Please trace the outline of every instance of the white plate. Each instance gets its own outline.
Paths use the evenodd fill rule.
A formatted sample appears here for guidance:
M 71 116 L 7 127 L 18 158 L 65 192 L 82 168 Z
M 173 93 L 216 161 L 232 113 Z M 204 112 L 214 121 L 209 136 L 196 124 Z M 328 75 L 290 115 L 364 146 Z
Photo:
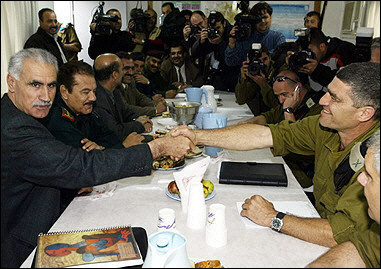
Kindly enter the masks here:
M 180 201 L 181 201 L 181 198 L 177 195 L 179 194 L 171 193 L 169 191 L 167 187 L 165 191 L 165 192 L 168 197 L 175 200 Z M 216 194 L 216 190 L 214 188 L 213 192 L 206 197 L 205 196 L 205 201 L 212 199 Z

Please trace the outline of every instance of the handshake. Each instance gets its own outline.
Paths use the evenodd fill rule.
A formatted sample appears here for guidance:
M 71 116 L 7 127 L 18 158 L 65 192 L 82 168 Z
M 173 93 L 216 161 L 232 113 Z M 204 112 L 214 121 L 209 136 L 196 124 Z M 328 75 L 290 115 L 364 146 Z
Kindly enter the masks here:
M 153 140 L 148 143 L 152 154 L 153 160 L 163 155 L 170 156 L 173 160 L 177 161 L 182 158 L 188 153 L 196 148 L 196 136 L 195 132 L 190 129 L 189 127 L 185 126 L 180 126 L 171 130 L 168 134 L 163 137 Z

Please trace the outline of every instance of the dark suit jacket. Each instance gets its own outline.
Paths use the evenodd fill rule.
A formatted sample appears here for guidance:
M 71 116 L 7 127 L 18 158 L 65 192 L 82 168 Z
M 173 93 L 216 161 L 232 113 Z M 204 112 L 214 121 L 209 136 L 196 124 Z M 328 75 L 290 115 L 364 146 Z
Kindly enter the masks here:
M 90 152 L 68 146 L 56 139 L 39 121 L 16 108 L 6 93 L 5 93 L 1 101 L 1 267 L 19 267 L 33 250 L 36 246 L 39 233 L 46 233 L 51 227 L 60 215 L 60 188 L 76 189 L 103 184 L 123 177 L 150 175 L 152 167 L 152 159 L 148 144 L 143 144 L 121 149 L 94 150 Z
M 61 54 L 53 37 L 46 32 L 40 27 L 39 27 L 36 33 L 29 37 L 24 46 L 24 49 L 31 48 L 38 48 L 46 50 L 53 54 L 57 59 L 58 65 L 59 66 L 63 65 L 63 61 L 61 55 Z M 65 55 L 66 59 L 68 59 L 67 53 L 66 52 L 61 41 L 63 39 L 59 36 L 57 40 L 62 50 Z
M 112 100 L 106 91 L 109 91 L 104 88 L 97 81 L 97 86 L 96 95 L 97 99 L 96 103 L 94 107 L 94 113 L 99 116 L 100 116 L 105 125 L 118 136 L 118 137 L 122 142 L 131 132 L 143 133 L 145 130 L 144 125 L 137 121 L 133 121 L 140 115 L 129 109 L 123 101 L 120 93 L 118 89 L 115 89 L 113 93 L 115 102 L 115 106 Z
M 189 57 L 185 57 L 185 62 L 186 84 L 191 85 L 195 87 L 201 87 L 204 83 L 203 76 L 202 74 L 195 64 L 193 64 Z M 169 58 L 165 60 L 164 60 L 161 66 L 161 75 L 168 84 L 172 84 L 174 82 L 178 81 L 178 77 L 176 69 L 172 62 L 171 62 Z

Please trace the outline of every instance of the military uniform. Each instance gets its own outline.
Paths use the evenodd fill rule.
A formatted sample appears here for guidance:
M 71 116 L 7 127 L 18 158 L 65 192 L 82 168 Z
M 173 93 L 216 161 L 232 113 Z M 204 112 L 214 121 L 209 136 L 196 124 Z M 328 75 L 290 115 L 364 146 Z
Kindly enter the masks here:
M 285 121 L 274 125 L 270 124 L 273 140 L 273 146 L 272 151 L 274 156 L 285 155 L 290 152 L 305 155 L 315 155 L 315 174 L 313 180 L 314 188 L 315 206 L 321 217 L 327 219 L 330 223 L 335 241 L 339 244 L 345 241 L 351 240 L 356 246 L 361 256 L 372 260 L 363 259 L 368 264 L 379 264 L 380 250 L 380 228 L 373 230 L 372 237 L 367 236 L 370 232 L 370 227 L 374 222 L 368 215 L 368 205 L 365 198 L 362 185 L 357 181 L 357 177 L 362 170 L 361 169 L 354 173 L 347 184 L 337 191 L 334 179 L 334 172 L 339 165 L 349 154 L 353 146 L 358 142 L 364 141 L 370 137 L 381 128 L 378 121 L 367 131 L 352 141 L 343 151 L 339 151 L 340 143 L 340 138 L 337 131 L 321 127 L 319 123 L 320 114 L 315 116 L 311 116 L 297 122 Z
M 238 104 L 242 105 L 247 103 L 252 113 L 256 116 L 263 112 L 268 111 L 272 108 L 278 106 L 279 102 L 273 91 L 272 86 L 272 82 L 276 72 L 273 66 L 273 63 L 271 63 L 270 70 L 266 76 L 267 84 L 262 88 L 257 84 L 250 79 L 246 79 L 242 84 L 239 78 L 238 82 L 235 88 L 235 93 L 236 99 Z
M 74 28 L 74 25 L 70 23 L 65 24 L 67 25 L 62 25 L 57 33 L 57 35 L 61 37 L 62 39 L 62 43 L 65 44 L 75 44 L 75 45 L 79 50 L 83 49 L 81 44 Z M 78 60 L 78 52 L 75 52 L 67 50 L 66 51 L 68 57 L 68 61 Z
M 312 180 L 314 169 L 313 169 L 315 160 L 314 155 L 308 156 L 290 153 L 283 157 L 283 158 L 302 187 L 305 188 L 312 186 Z M 322 110 L 322 106 L 318 103 L 324 92 L 316 92 L 312 90 L 308 90 L 300 105 L 295 109 L 294 115 L 296 120 L 300 120 L 306 117 L 319 114 Z M 263 116 L 266 118 L 266 124 L 272 124 L 279 123 L 285 119 L 282 105 L 278 105 L 270 110 L 261 114 Z
M 93 113 L 85 115 L 76 116 L 68 106 L 64 102 L 60 96 L 57 96 L 54 104 L 49 114 L 46 118 L 43 123 L 56 138 L 68 145 L 78 148 L 82 147 L 83 145 L 80 141 L 85 138 L 107 148 L 124 148 L 121 142 L 115 134 L 105 126 L 100 118 Z

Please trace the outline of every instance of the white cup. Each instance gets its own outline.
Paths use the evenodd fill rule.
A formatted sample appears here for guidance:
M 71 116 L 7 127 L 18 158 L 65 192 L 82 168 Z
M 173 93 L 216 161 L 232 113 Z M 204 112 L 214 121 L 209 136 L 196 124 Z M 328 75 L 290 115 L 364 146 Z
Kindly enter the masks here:
M 206 208 L 203 189 L 203 186 L 201 182 L 195 182 L 191 183 L 189 193 L 187 213 L 187 226 L 192 229 L 199 230 L 204 228 L 206 223 Z
M 173 209 L 169 208 L 163 208 L 159 210 L 158 219 L 158 223 L 157 225 L 158 231 L 173 230 L 177 227 L 176 226 L 175 212 Z
M 213 204 L 209 206 L 207 223 L 205 231 L 206 232 L 205 236 L 206 242 L 209 246 L 216 247 L 221 247 L 227 245 L 227 231 L 225 217 L 225 211 L 226 207 L 222 204 Z

